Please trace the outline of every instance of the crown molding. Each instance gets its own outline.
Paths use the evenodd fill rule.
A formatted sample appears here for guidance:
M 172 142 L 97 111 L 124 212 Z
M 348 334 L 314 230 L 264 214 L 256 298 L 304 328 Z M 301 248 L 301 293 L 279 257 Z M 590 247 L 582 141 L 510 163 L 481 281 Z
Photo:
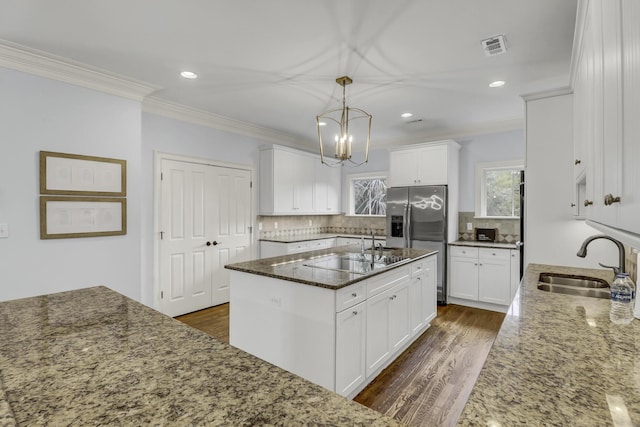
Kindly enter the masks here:
M 562 87 L 560 88 L 553 89 L 522 95 L 521 96 L 525 102 L 535 100 L 565 95 L 574 93 L 571 87 Z
M 572 52 L 570 66 L 570 87 L 573 88 L 577 72 L 577 68 L 582 52 L 582 46 L 584 42 L 584 30 L 589 7 L 589 0 L 579 0 L 577 6 L 575 27 L 574 28 L 574 36 L 572 48 Z
M 146 97 L 142 104 L 142 111 L 148 113 L 154 114 L 215 129 L 257 138 L 269 142 L 296 147 L 303 146 L 306 141 L 302 138 L 296 137 L 289 134 L 272 129 L 232 119 L 204 111 L 152 97 Z
M 457 141 L 481 135 L 494 134 L 518 130 L 524 130 L 524 118 L 511 119 L 481 124 L 482 125 L 467 126 L 436 132 L 428 132 L 408 138 L 396 138 L 392 141 L 382 141 L 376 144 L 376 148 L 392 148 L 405 145 L 412 145 L 436 141 L 451 140 Z
M 65 58 L 54 55 L 4 40 L 0 40 L 0 66 L 7 68 L 95 90 L 113 95 L 135 100 L 142 101 L 146 96 L 160 88 L 149 84 Z

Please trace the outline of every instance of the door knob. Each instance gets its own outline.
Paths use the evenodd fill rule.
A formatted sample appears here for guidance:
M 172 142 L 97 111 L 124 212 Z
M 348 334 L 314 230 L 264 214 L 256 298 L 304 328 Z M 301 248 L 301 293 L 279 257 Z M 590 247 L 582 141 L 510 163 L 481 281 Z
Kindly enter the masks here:
M 214 240 L 215 241 L 211 242 L 207 241 L 206 244 L 207 246 L 211 246 L 211 245 L 215 246 L 221 243 L 222 242 L 218 242 Z

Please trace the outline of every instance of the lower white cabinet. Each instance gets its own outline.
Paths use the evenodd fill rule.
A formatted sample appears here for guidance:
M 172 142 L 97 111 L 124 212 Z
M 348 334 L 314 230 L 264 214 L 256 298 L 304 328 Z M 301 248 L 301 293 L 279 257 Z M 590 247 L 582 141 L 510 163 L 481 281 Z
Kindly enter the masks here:
M 367 300 L 367 325 L 366 358 L 367 363 L 366 374 L 370 376 L 383 367 L 392 355 L 408 341 L 411 334 L 410 327 L 409 292 L 409 275 L 401 283 L 383 292 L 372 297 Z
M 367 305 L 364 301 L 360 303 L 336 314 L 336 368 L 335 391 L 344 396 L 348 396 L 353 392 L 365 381 L 366 375 L 366 347 Z
M 335 238 L 327 238 L 325 239 L 319 239 L 285 243 L 283 242 L 261 241 L 260 244 L 260 258 L 266 258 L 310 251 L 329 248 L 335 246 L 336 240 Z
M 392 269 L 338 290 L 333 290 L 239 271 L 231 270 L 230 315 L 230 344 L 344 396 L 352 398 L 370 382 L 428 327 L 436 312 L 435 297 L 436 259 L 433 255 Z M 417 328 L 412 328 L 412 323 L 417 318 L 422 324 Z M 417 294 L 420 304 L 412 304 Z
M 518 251 L 509 249 L 465 247 L 451 246 L 449 250 L 450 257 L 449 270 L 449 296 L 470 301 L 475 301 L 503 306 L 509 306 L 512 300 L 512 288 L 517 289 L 517 284 L 513 284 L 512 264 L 517 263 L 519 272 L 519 259 L 512 261 L 512 254 Z

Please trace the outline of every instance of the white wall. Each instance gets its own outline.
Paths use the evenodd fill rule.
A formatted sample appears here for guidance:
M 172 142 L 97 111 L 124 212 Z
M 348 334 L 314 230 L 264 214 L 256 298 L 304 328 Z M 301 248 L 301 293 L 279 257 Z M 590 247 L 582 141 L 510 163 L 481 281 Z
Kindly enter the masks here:
M 269 144 L 267 142 L 202 126 L 171 119 L 152 114 L 142 113 L 142 186 L 143 190 L 142 203 L 142 254 L 143 269 L 141 302 L 150 306 L 154 306 L 154 241 L 158 238 L 158 234 L 154 232 L 154 162 L 155 152 L 167 153 L 243 165 L 253 168 L 254 183 L 258 172 L 258 149 L 260 145 Z M 258 212 L 254 197 L 254 213 Z M 254 185 L 254 196 L 257 185 Z
M 0 68 L 0 222 L 10 224 L 10 238 L 0 240 L 0 301 L 86 287 L 102 284 L 135 299 L 139 299 L 141 272 L 140 264 L 141 210 L 140 126 L 141 114 L 140 103 L 83 88 L 11 70 Z M 45 240 L 39 240 L 39 166 L 38 153 L 42 150 L 126 159 L 127 163 L 127 204 L 128 230 L 126 236 Z
M 525 158 L 525 139 L 524 130 L 516 130 L 512 131 L 493 134 L 475 136 L 469 139 L 461 140 L 456 141 L 461 145 L 460 154 L 460 160 L 459 211 L 466 212 L 471 212 L 475 211 L 476 176 L 476 164 L 481 162 L 505 161 Z
M 588 226 L 582 221 L 573 219 L 571 204 L 573 200 L 572 193 L 574 191 L 572 133 L 572 95 L 564 95 L 530 101 L 526 103 L 525 235 L 525 263 L 536 263 L 582 267 L 599 268 L 598 262 L 610 265 L 618 265 L 618 253 L 615 244 L 601 239 L 590 244 L 586 259 L 577 257 L 576 253 L 586 237 L 600 233 Z

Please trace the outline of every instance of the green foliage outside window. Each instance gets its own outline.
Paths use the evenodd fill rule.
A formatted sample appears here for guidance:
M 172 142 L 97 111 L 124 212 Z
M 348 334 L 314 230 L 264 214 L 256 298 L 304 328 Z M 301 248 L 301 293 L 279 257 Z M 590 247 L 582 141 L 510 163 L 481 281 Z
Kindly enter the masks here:
M 353 179 L 354 193 L 354 213 L 357 215 L 386 215 L 386 197 L 387 187 L 385 178 L 369 178 L 365 179 Z
M 486 216 L 516 217 L 520 217 L 520 169 L 495 169 L 493 170 L 485 170 L 485 192 Z

